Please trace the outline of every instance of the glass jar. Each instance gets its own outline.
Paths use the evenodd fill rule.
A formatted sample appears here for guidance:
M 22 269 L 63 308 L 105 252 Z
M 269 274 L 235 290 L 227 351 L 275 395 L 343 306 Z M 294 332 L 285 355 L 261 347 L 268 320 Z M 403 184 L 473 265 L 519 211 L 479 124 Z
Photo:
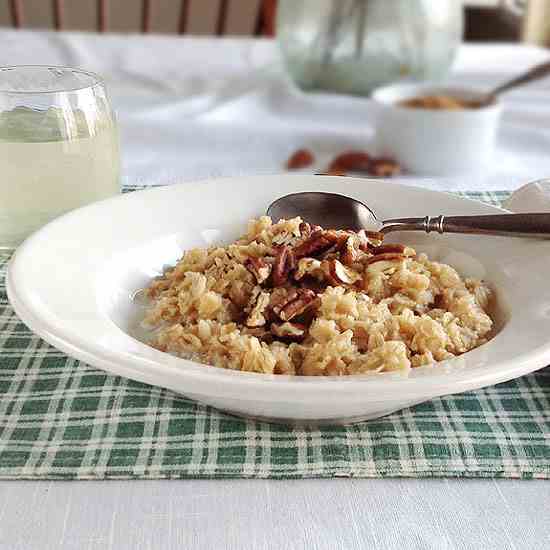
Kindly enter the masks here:
M 367 94 L 378 86 L 404 79 L 417 80 L 437 80 L 443 77 L 450 67 L 462 37 L 463 19 L 462 2 L 457 0 L 278 0 L 277 36 L 289 73 L 298 86 L 305 90 L 325 90 L 359 95 Z

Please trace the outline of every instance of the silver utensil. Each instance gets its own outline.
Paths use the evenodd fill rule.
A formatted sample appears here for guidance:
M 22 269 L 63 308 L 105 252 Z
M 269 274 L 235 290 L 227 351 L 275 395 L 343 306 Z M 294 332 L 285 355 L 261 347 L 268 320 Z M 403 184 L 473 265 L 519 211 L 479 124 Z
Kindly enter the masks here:
M 269 206 L 267 213 L 274 221 L 300 216 L 310 223 L 329 228 L 358 230 L 365 229 L 387 233 L 397 231 L 413 231 L 436 232 L 440 234 L 449 233 L 477 234 L 525 237 L 550 238 L 550 213 L 532 213 L 465 216 L 433 216 L 387 219 L 380 221 L 368 206 L 356 199 L 338 194 L 319 192 L 303 192 L 284 196 L 276 200 Z
M 492 103 L 498 95 L 509 90 L 540 79 L 550 74 L 550 62 L 545 62 L 535 66 L 526 72 L 510 80 L 505 82 L 487 93 L 485 101 L 487 103 Z

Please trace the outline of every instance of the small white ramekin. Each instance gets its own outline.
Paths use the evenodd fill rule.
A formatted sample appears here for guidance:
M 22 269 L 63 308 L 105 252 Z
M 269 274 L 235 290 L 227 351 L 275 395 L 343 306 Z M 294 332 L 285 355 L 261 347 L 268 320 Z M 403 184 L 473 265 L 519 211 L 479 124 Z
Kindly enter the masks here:
M 474 109 L 448 110 L 435 110 L 403 107 L 397 104 L 403 100 L 430 95 L 447 95 L 467 101 L 483 101 L 484 94 L 467 88 L 438 86 L 434 84 L 409 84 L 392 85 L 379 88 L 373 92 L 372 97 L 379 108 L 377 114 L 377 141 L 380 155 L 393 157 L 407 172 L 424 175 L 448 175 L 457 173 L 480 172 L 490 170 L 493 160 L 498 123 L 501 112 L 501 106 L 498 100 L 489 105 Z

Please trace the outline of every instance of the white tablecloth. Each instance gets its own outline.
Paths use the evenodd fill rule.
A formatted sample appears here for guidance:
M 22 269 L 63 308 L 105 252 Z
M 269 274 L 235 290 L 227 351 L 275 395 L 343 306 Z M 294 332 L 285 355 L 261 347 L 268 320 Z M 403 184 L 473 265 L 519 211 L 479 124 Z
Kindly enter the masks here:
M 125 181 L 134 184 L 168 183 L 222 175 L 280 173 L 290 152 L 307 145 L 317 153 L 318 162 L 313 171 L 323 170 L 332 154 L 349 147 L 373 149 L 373 108 L 368 99 L 321 94 L 304 94 L 294 89 L 284 76 L 277 50 L 271 40 L 156 37 L 39 33 L 5 31 L 0 33 L 0 65 L 41 63 L 64 64 L 81 67 L 97 72 L 106 78 L 121 125 Z M 497 161 L 491 174 L 450 179 L 414 181 L 438 189 L 514 189 L 530 180 L 550 176 L 550 78 L 522 89 L 510 92 L 505 98 L 505 110 L 499 134 Z M 534 64 L 550 59 L 550 52 L 536 47 L 508 45 L 468 46 L 460 51 L 450 78 L 453 82 L 487 89 Z
M 0 548 L 13 549 L 140 548 L 315 549 L 411 548 L 426 549 L 541 549 L 550 547 L 550 484 L 543 482 L 476 480 L 317 480 L 280 482 L 242 481 L 126 482 L 5 482 L 0 485 Z M 279 173 L 289 153 L 304 145 L 314 150 L 319 160 L 313 171 L 321 171 L 332 154 L 351 147 L 373 150 L 372 107 L 367 99 L 303 94 L 294 89 L 284 76 L 276 48 L 267 40 L 85 35 L 0 31 L 0 64 L 59 64 L 83 67 L 105 76 L 121 126 L 124 181 L 130 185 L 170 183 L 222 175 Z M 491 173 L 465 178 L 413 180 L 414 184 L 445 190 L 512 190 L 530 180 L 550 176 L 550 79 L 508 94 L 498 142 L 498 162 Z M 550 52 L 534 47 L 507 45 L 463 46 L 449 80 L 485 89 L 549 57 Z

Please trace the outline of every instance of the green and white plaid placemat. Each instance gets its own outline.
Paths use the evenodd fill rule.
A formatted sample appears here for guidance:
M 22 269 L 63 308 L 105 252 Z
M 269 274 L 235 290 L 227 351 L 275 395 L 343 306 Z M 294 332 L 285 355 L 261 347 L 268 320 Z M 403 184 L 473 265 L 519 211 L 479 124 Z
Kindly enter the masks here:
M 550 368 L 498 386 L 433 400 L 383 418 L 347 427 L 324 427 L 317 429 L 300 429 L 233 418 L 185 399 L 169 391 L 109 375 L 68 357 L 32 334 L 17 318 L 7 301 L 3 277 L 9 254 L 0 257 L 2 276 L 0 283 L 0 479 L 240 478 L 371 477 L 399 476 L 418 477 L 481 477 L 550 478 Z M 473 193 L 468 196 L 495 203 L 505 198 L 506 194 Z

